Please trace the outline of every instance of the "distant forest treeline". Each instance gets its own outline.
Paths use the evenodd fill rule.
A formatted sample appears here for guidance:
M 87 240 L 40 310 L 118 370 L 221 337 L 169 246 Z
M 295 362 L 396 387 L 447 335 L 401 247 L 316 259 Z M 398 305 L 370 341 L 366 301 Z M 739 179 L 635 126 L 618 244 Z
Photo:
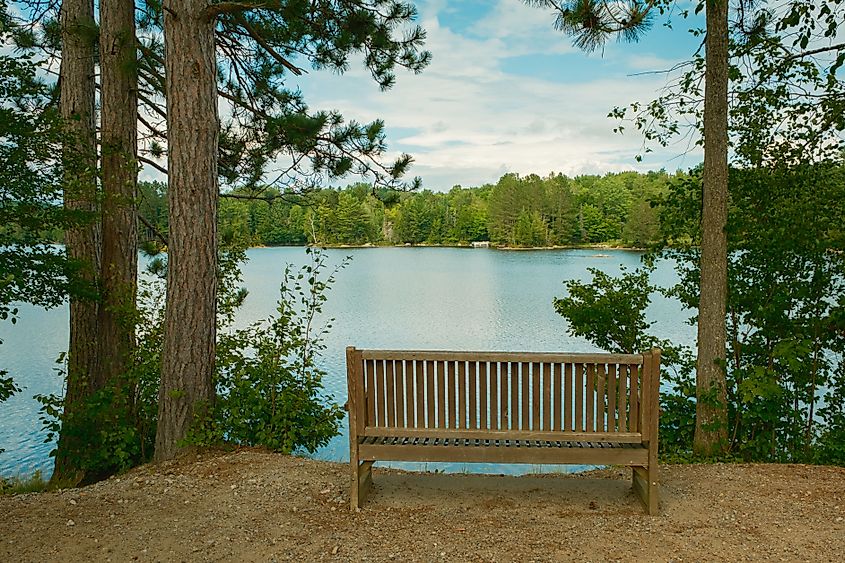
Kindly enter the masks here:
M 372 186 L 360 182 L 342 189 L 321 189 L 300 196 L 269 189 L 259 195 L 268 200 L 221 198 L 219 215 L 222 236 L 239 238 L 249 245 L 350 244 L 407 244 L 458 245 L 487 240 L 497 246 L 532 247 L 605 243 L 627 246 L 645 246 L 659 237 L 658 211 L 650 204 L 667 193 L 670 180 L 678 177 L 661 171 L 647 173 L 627 172 L 571 178 L 556 174 L 548 176 L 505 174 L 497 183 L 474 188 L 453 187 L 449 192 L 424 191 L 408 193 L 373 191 Z M 162 232 L 167 232 L 166 185 L 159 182 L 141 183 L 140 214 Z

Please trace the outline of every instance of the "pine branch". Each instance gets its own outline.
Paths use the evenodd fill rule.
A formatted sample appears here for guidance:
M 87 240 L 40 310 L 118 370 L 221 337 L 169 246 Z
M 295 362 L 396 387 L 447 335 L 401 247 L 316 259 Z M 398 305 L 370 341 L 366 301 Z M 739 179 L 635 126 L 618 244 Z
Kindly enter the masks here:
M 267 7 L 267 3 L 260 3 L 256 4 L 236 2 L 220 2 L 220 3 L 209 5 L 205 12 L 208 19 L 211 19 L 219 15 L 224 14 L 238 13 Z
M 220 193 L 219 197 L 223 198 L 240 200 L 255 201 L 259 201 L 266 202 L 269 206 L 277 200 L 278 200 L 295 205 L 301 204 L 302 193 L 294 196 L 287 194 L 257 195 L 227 192 L 225 193 Z
M 167 137 L 165 132 L 159 129 L 153 125 L 142 116 L 140 112 L 137 114 L 137 118 L 141 123 L 141 124 L 149 130 L 153 136 L 161 138 L 166 140 Z
M 145 157 L 138 155 L 138 160 L 143 163 L 151 166 L 161 172 L 162 174 L 167 175 L 168 173 L 167 169 L 160 165 L 154 161 Z
M 168 239 L 151 223 L 142 215 L 140 213 L 136 213 L 138 218 L 154 235 L 165 247 L 169 245 L 168 243 Z
M 233 17 L 238 24 L 242 26 L 247 33 L 272 57 L 283 66 L 289 70 L 295 75 L 302 75 L 305 71 L 291 63 L 276 51 L 260 34 L 242 14 L 236 13 Z

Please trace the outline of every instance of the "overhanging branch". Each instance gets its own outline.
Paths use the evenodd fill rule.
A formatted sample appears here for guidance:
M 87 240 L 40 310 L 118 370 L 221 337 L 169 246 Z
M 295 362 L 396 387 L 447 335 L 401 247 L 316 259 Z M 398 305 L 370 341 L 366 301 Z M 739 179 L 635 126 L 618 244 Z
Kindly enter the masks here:
M 145 157 L 139 155 L 138 160 L 143 163 L 151 166 L 161 172 L 162 174 L 167 175 L 168 173 L 167 169 L 160 165 L 154 161 Z
M 268 5 L 264 3 L 252 3 L 230 2 L 220 2 L 220 3 L 209 5 L 205 12 L 208 19 L 211 19 L 219 15 L 229 13 L 237 13 L 266 7 Z
M 298 76 L 303 74 L 304 70 L 292 64 L 275 50 L 250 23 L 241 13 L 236 13 L 234 16 L 235 21 L 244 28 L 245 31 L 272 57 L 283 66 L 292 72 L 293 74 Z

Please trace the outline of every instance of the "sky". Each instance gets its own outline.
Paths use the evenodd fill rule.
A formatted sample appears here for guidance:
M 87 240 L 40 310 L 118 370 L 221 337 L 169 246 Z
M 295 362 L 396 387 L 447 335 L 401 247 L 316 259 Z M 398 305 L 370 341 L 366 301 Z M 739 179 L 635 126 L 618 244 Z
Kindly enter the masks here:
M 399 69 L 395 87 L 382 93 L 358 59 L 351 62 L 349 71 L 342 76 L 326 71 L 309 71 L 297 84 L 312 109 L 340 110 L 347 119 L 360 121 L 385 120 L 390 157 L 406 151 L 416 159 L 409 176 L 421 176 L 424 188 L 442 192 L 455 185 L 476 186 L 495 181 L 506 172 L 545 175 L 554 172 L 570 175 L 597 174 L 625 170 L 687 169 L 701 162 L 701 153 L 684 142 L 644 155 L 641 163 L 634 158 L 643 151 L 643 137 L 632 128 L 621 135 L 612 131 L 620 123 L 606 116 L 611 109 L 635 101 L 650 102 L 667 82 L 665 74 L 639 73 L 663 70 L 690 57 L 700 43 L 686 31 L 695 23 L 677 16 L 671 17 L 672 29 L 665 27 L 666 16 L 657 16 L 651 29 L 638 44 L 610 42 L 603 51 L 587 54 L 573 46 L 570 38 L 553 29 L 554 15 L 550 12 L 526 6 L 521 0 L 417 0 L 418 21 L 427 32 L 426 48 L 432 53 L 432 63 L 418 76 Z

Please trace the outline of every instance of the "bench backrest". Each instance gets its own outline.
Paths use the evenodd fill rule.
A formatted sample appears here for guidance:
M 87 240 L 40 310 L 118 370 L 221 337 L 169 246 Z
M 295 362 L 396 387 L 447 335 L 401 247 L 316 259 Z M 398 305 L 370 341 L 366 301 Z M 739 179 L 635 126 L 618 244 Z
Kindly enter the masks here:
M 650 434 L 656 436 L 660 351 L 656 349 L 643 354 L 580 354 L 363 350 L 349 347 L 347 353 L 350 422 L 358 436 L 409 436 L 483 438 L 492 434 L 525 439 L 552 439 L 639 442 L 648 442 Z

